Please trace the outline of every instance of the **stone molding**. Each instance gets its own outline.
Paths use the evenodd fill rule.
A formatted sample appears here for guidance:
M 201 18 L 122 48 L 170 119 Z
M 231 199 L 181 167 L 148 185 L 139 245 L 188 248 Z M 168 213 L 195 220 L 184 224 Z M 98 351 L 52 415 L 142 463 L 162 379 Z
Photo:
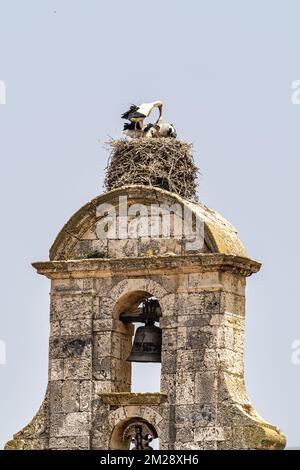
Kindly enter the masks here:
M 39 274 L 44 275 L 50 279 L 62 279 L 71 277 L 76 278 L 85 278 L 110 277 L 122 275 L 125 273 L 138 276 L 145 276 L 145 269 L 150 275 L 159 274 L 164 274 L 170 271 L 173 273 L 192 273 L 220 271 L 225 271 L 237 274 L 243 276 L 248 276 L 259 271 L 261 264 L 257 261 L 244 257 L 233 255 L 206 253 L 205 254 L 165 256 L 137 257 L 138 258 L 98 259 L 70 260 L 64 261 L 39 261 L 32 264 Z
M 117 406 L 140 405 L 144 406 L 151 405 L 159 405 L 167 401 L 168 397 L 167 393 L 141 393 L 119 392 L 111 392 L 107 393 L 99 392 L 98 394 L 101 399 L 103 403 L 108 404 L 112 406 Z

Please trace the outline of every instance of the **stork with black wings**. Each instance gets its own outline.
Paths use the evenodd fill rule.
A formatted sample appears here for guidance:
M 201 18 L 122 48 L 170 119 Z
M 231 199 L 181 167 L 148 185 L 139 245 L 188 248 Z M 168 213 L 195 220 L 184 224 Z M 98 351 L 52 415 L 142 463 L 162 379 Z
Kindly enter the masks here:
M 150 114 L 156 106 L 159 110 L 159 114 L 158 118 L 156 122 L 159 120 L 162 115 L 162 108 L 163 104 L 161 100 L 149 103 L 143 103 L 139 106 L 135 105 L 131 105 L 128 111 L 127 111 L 121 115 L 122 119 L 129 120 L 131 123 L 124 123 L 124 131 L 127 131 L 127 134 L 135 134 L 135 136 L 142 135 L 144 127 L 144 121 Z

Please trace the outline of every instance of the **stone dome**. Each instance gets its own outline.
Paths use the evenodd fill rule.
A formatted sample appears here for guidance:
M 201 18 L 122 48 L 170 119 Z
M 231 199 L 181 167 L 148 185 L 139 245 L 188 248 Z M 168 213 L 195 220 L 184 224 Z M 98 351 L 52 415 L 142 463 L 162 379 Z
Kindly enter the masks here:
M 235 228 L 218 213 L 201 203 L 189 201 L 175 194 L 160 188 L 140 185 L 129 185 L 101 194 L 86 204 L 72 216 L 59 233 L 50 250 L 50 260 L 61 260 L 100 257 L 107 258 L 138 257 L 150 255 L 160 256 L 168 254 L 179 255 L 189 255 L 185 237 L 179 238 L 171 235 L 162 239 L 161 234 L 155 239 L 145 236 L 129 239 L 121 239 L 117 236 L 112 239 L 100 240 L 97 234 L 97 225 L 103 218 L 103 214 L 99 214 L 98 207 L 108 207 L 107 214 L 113 211 L 120 217 L 120 198 L 126 199 L 126 208 L 133 208 L 136 204 L 150 208 L 152 204 L 174 206 L 175 204 L 183 209 L 191 212 L 203 222 L 203 246 L 193 252 L 216 253 L 243 257 L 247 257 L 246 251 L 238 236 Z

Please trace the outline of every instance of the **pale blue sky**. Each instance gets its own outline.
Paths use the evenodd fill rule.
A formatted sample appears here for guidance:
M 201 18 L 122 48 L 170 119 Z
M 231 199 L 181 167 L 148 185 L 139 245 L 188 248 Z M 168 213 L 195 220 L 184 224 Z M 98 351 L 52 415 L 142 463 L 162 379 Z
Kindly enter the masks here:
M 7 344 L 7 366 L 0 365 L 0 446 L 31 419 L 42 401 L 47 379 L 49 302 L 49 281 L 36 275 L 30 262 L 47 259 L 49 247 L 63 224 L 78 208 L 102 191 L 103 172 L 107 157 L 102 145 L 109 136 L 119 136 L 122 124 L 119 116 L 130 103 L 162 99 L 165 104 L 165 117 L 175 124 L 179 138 L 194 142 L 196 159 L 201 169 L 200 200 L 220 212 L 236 226 L 250 256 L 263 262 L 262 272 L 249 279 L 247 293 L 246 379 L 250 396 L 259 413 L 287 433 L 289 446 L 300 446 L 299 420 L 300 366 L 291 363 L 292 341 L 300 339 L 299 260 L 299 133 L 300 105 L 291 104 L 291 83 L 300 78 L 300 3 L 296 0 L 158 1 L 35 0 L 0 0 L 0 79 L 6 82 L 7 105 L 0 105 L 1 274 L 0 337 Z

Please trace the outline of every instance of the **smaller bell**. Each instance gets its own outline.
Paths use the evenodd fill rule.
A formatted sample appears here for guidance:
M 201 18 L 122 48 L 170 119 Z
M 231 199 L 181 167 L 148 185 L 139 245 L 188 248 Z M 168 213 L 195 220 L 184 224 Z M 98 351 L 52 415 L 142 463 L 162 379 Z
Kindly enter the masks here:
M 138 327 L 136 331 L 133 343 L 131 354 L 128 360 L 130 362 L 161 362 L 161 354 L 162 336 L 162 332 L 160 328 L 154 325 L 154 321 L 150 320 L 147 320 L 145 326 Z

